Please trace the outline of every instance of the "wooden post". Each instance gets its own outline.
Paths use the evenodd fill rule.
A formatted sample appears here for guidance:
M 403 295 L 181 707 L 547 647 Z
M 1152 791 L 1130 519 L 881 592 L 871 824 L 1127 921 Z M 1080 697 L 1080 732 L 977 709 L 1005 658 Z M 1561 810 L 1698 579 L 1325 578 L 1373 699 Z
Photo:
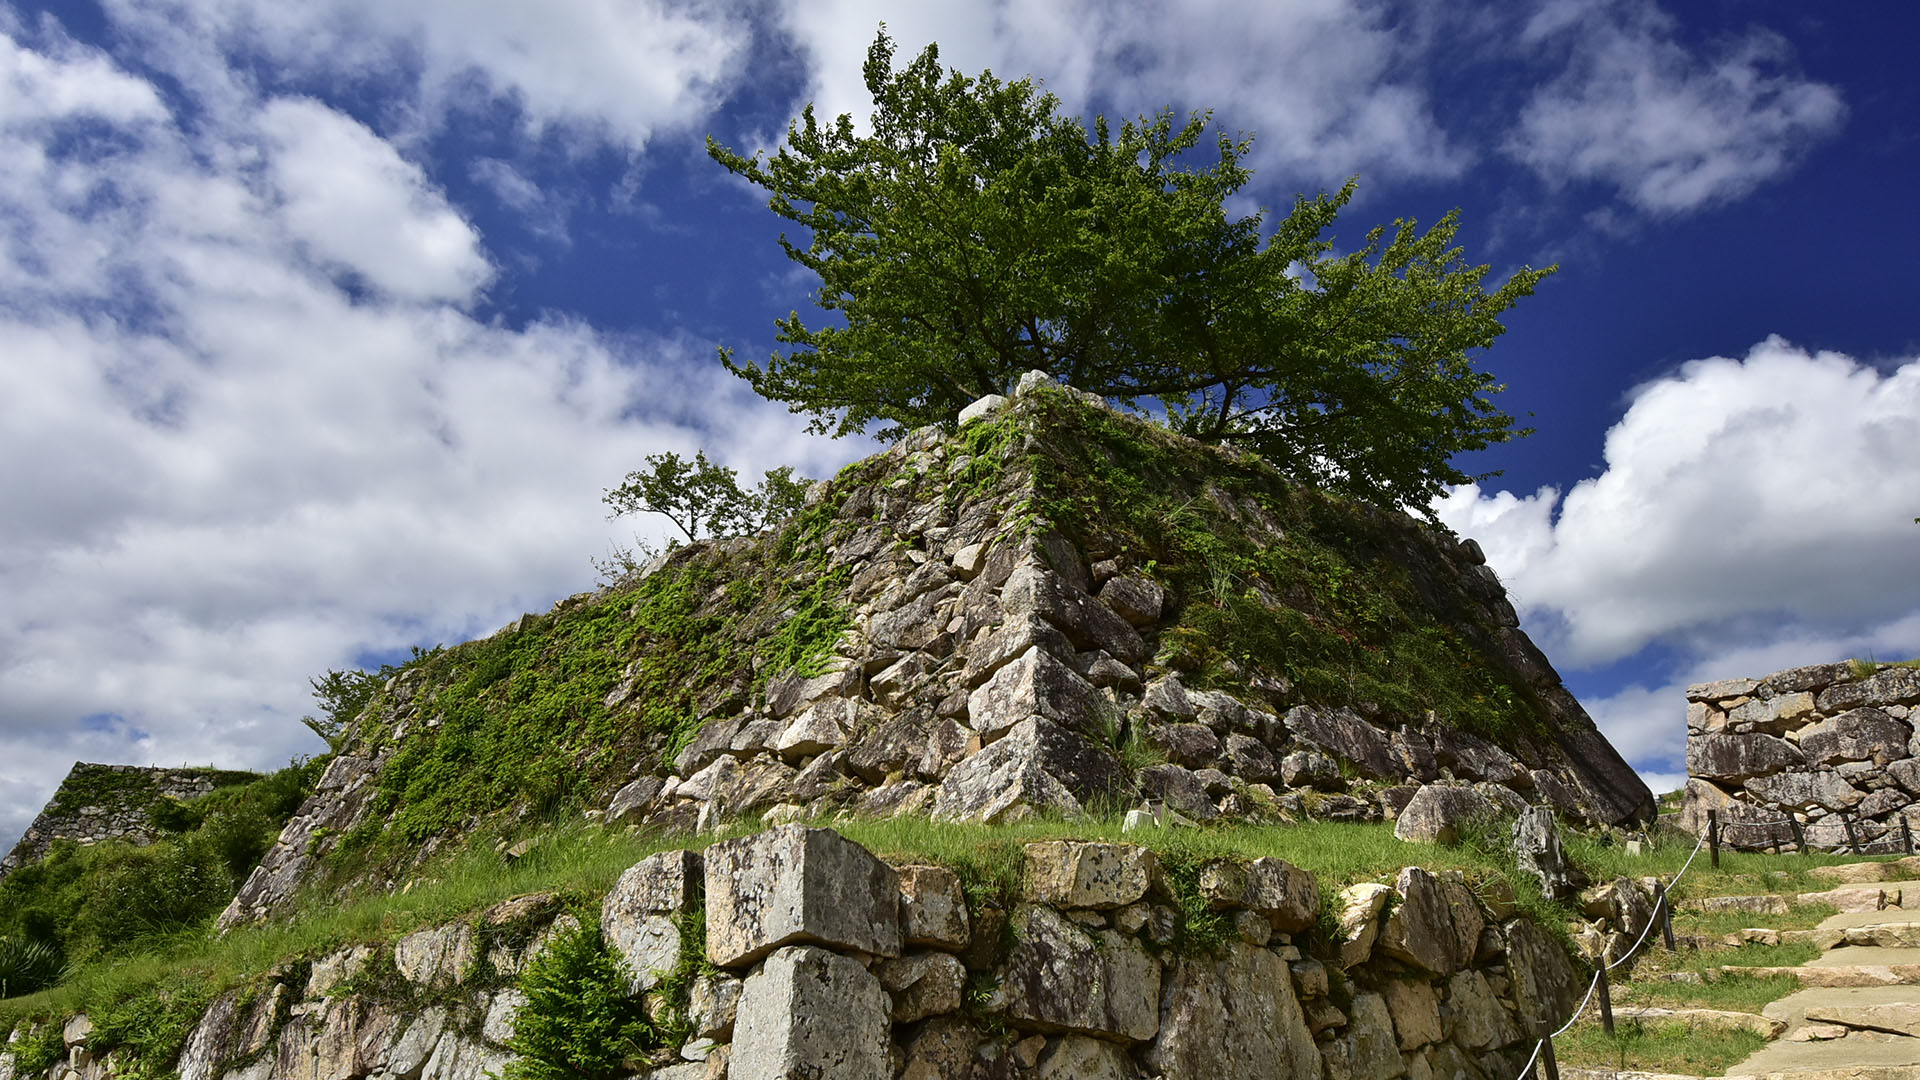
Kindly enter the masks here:
M 1789 815 L 1788 819 L 1797 847 L 1802 854 L 1808 854 L 1809 850 L 1803 828 L 1797 817 Z
M 1550 1032 L 1543 1037 L 1542 1062 L 1545 1072 L 1546 1080 L 1560 1080 L 1552 1042 L 1552 1036 Z
M 1720 863 L 1719 842 L 1719 829 L 1717 809 L 1708 809 L 1708 828 L 1711 865 L 1717 869 Z
M 1857 855 L 1861 854 L 1861 845 L 1858 834 L 1856 821 L 1854 817 L 1843 813 L 1843 819 L 1851 853 Z
M 1606 955 L 1603 949 L 1599 958 L 1597 986 L 1601 1016 L 1605 1033 L 1611 1037 L 1614 1033 L 1614 1020 L 1611 1002 Z
M 1900 818 L 1903 848 L 1904 854 L 1912 855 L 1914 851 L 1912 834 L 1908 818 L 1903 814 Z
M 1673 931 L 1671 907 L 1664 884 L 1656 880 L 1656 915 L 1661 921 L 1665 946 L 1670 952 L 1677 950 Z

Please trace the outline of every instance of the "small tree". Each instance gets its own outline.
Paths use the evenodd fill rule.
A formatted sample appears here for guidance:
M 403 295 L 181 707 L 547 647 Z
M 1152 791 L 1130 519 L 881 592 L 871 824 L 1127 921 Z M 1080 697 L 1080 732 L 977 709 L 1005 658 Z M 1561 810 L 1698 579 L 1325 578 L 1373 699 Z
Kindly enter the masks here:
M 823 125 L 808 105 L 772 158 L 748 157 L 708 140 L 710 156 L 769 192 L 772 211 L 807 230 L 805 245 L 781 237 L 786 255 L 818 276 L 815 305 L 842 318 L 811 327 L 796 313 L 778 321 L 777 340 L 790 347 L 760 366 L 721 360 L 763 395 L 813 417 L 813 430 L 844 436 L 883 421 L 882 439 L 911 426 L 952 422 L 961 407 L 1035 369 L 1123 404 L 1164 412 L 1175 429 L 1205 441 L 1245 445 L 1299 479 L 1371 501 L 1421 510 L 1448 485 L 1476 479 L 1451 466 L 1452 457 L 1525 434 L 1490 399 L 1503 388 L 1469 358 L 1504 331 L 1498 317 L 1552 270 L 1521 269 L 1494 291 L 1482 287 L 1489 268 L 1464 262 L 1452 213 L 1422 233 L 1411 220 L 1372 230 L 1354 251 L 1336 256 L 1326 234 L 1355 188 L 1298 200 L 1265 240 L 1262 214 L 1231 218 L 1224 205 L 1247 182 L 1250 139 L 1209 138 L 1205 114 L 1177 123 L 1169 112 L 1111 127 L 1057 115 L 1058 100 L 1020 81 L 942 71 L 934 45 L 898 72 L 884 29 L 870 48 L 863 73 L 874 102 L 870 134 L 858 134 L 849 116 Z
M 432 657 L 443 650 L 439 644 L 430 650 L 416 645 L 411 647 L 411 658 L 403 665 L 382 664 L 377 671 L 329 669 L 324 675 L 309 678 L 312 695 L 321 708 L 321 717 L 309 715 L 301 717 L 301 723 L 323 739 L 333 753 L 340 750 L 348 725 L 360 714 L 389 679 L 410 667 Z
M 701 449 L 690 462 L 672 451 L 645 457 L 646 469 L 631 471 L 620 486 L 602 495 L 614 518 L 641 512 L 658 513 L 668 518 L 690 542 L 704 534 L 716 536 L 753 532 L 783 519 L 800 509 L 811 480 L 796 475 L 792 467 L 784 466 L 768 471 L 755 489 L 742 490 L 735 470 L 709 461 Z

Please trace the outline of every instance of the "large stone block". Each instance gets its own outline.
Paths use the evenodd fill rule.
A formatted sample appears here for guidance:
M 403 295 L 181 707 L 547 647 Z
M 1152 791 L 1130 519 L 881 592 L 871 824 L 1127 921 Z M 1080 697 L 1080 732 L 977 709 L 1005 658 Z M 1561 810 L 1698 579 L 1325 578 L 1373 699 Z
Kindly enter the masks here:
M 1452 1040 L 1468 1050 L 1479 1051 L 1506 1046 L 1520 1039 L 1521 1033 L 1508 1012 L 1500 1003 L 1483 973 L 1477 970 L 1466 970 L 1456 974 L 1448 985 L 1447 1002 L 1453 1023 Z
M 1079 650 L 1102 649 L 1124 662 L 1136 663 L 1146 658 L 1150 651 L 1133 626 L 1122 616 L 1044 567 L 1030 563 L 1016 568 L 1003 587 L 1001 599 L 1008 617 L 1034 614 L 1058 627 Z
M 473 929 L 462 922 L 413 933 L 400 939 L 395 946 L 395 965 L 401 975 L 412 985 L 425 989 L 438 988 L 453 985 L 463 980 L 475 957 Z
M 1090 843 L 1064 840 L 1033 843 L 1026 845 L 1024 887 L 1027 899 L 1056 907 L 1107 910 L 1131 904 L 1144 896 L 1157 873 L 1158 859 L 1151 850 L 1128 844 Z
M 874 966 L 874 972 L 892 999 L 891 1020 L 896 1023 L 909 1023 L 958 1010 L 962 1004 L 966 980 L 966 970 L 957 958 L 945 952 L 922 952 L 882 961 Z
M 694 909 L 704 874 L 700 854 L 688 851 L 668 851 L 648 857 L 625 871 L 603 902 L 601 917 L 602 938 L 625 960 L 630 980 L 630 991 L 636 995 L 652 988 L 677 967 L 682 943 L 681 934 L 673 916 Z
M 711 962 L 724 967 L 743 966 L 786 944 L 811 943 L 883 956 L 898 956 L 901 948 L 898 875 L 865 849 L 832 831 L 793 825 L 779 826 L 759 834 L 713 845 L 705 854 L 707 953 Z
M 1037 647 L 1030 647 L 1022 656 L 1000 668 L 991 678 L 968 696 L 968 724 L 985 736 L 995 736 L 1032 717 L 1042 717 L 1065 728 L 1086 731 L 1098 729 L 1103 701 L 1098 691 L 1069 665 Z
M 1399 781 L 1404 770 L 1393 754 L 1389 736 L 1347 708 L 1324 710 L 1306 706 L 1297 706 L 1285 715 L 1285 724 L 1296 738 L 1315 745 L 1355 767 L 1364 777 Z
M 1406 1062 L 1399 1050 L 1390 1010 L 1382 995 L 1372 992 L 1354 994 L 1344 1039 L 1345 1055 L 1350 1071 L 1350 1080 L 1389 1080 L 1407 1074 Z
M 1455 967 L 1454 931 L 1446 892 L 1440 881 L 1424 869 L 1409 866 L 1401 871 L 1396 881 L 1397 900 L 1380 934 L 1375 947 L 1396 959 L 1439 976 L 1451 975 Z
M 957 875 L 951 869 L 935 866 L 904 866 L 897 868 L 901 891 L 901 918 L 903 943 L 908 946 L 929 947 L 958 951 L 966 948 L 970 937 L 970 921 L 963 888 Z
M 1913 732 L 1907 725 L 1877 708 L 1859 707 L 1807 727 L 1800 732 L 1799 748 L 1816 765 L 1835 765 L 1852 761 L 1870 761 L 1882 767 L 1907 756 L 1908 742 Z
M 1016 725 L 1007 735 L 954 767 L 942 781 L 937 793 L 933 815 L 937 820 L 988 822 L 1014 820 L 1023 815 L 1050 810 L 1078 817 L 1084 800 L 1105 796 L 1123 796 L 1131 789 L 1127 775 L 1114 756 L 1080 735 L 1040 718 L 1033 718 Z
M 788 946 L 773 952 L 760 970 L 745 981 L 738 1006 L 728 1069 L 730 1080 L 891 1080 L 889 998 L 878 979 L 853 959 L 810 946 Z
M 1718 732 L 1687 740 L 1686 763 L 1690 776 L 1725 782 L 1733 782 L 1786 770 L 1806 767 L 1806 757 L 1798 748 L 1783 739 L 1759 733 L 1738 734 L 1729 732 Z
M 1025 905 L 1014 916 L 1016 943 L 998 971 L 1006 1018 L 1017 1027 L 1046 1032 L 1074 1032 L 1129 1042 L 1151 1040 L 1158 1028 L 1161 965 L 1135 940 L 1111 930 L 1089 931 L 1049 908 Z
M 1406 842 L 1451 845 L 1459 842 L 1464 827 L 1493 818 L 1497 812 L 1492 803 L 1469 787 L 1429 784 L 1419 788 L 1397 818 L 1394 831 L 1396 837 Z
M 1368 882 L 1347 887 L 1337 896 L 1336 919 L 1338 930 L 1339 961 L 1343 968 L 1350 969 L 1369 960 L 1380 931 L 1380 918 L 1388 901 L 1394 896 L 1394 889 L 1383 884 Z
M 1577 973 L 1559 941 L 1528 919 L 1520 917 L 1506 926 L 1507 966 L 1520 1027 L 1526 1035 L 1536 1035 L 1562 1024 L 1584 991 L 1586 980 Z
M 1183 958 L 1168 970 L 1160 999 L 1159 1035 L 1145 1052 L 1145 1063 L 1168 1080 L 1208 1080 L 1231 1077 L 1241 1080 L 1287 1080 L 1294 1077 L 1319 1078 L 1322 1064 L 1285 962 L 1273 951 L 1234 941 L 1221 958 Z
M 1746 789 L 1761 801 L 1783 809 L 1804 810 L 1819 807 L 1832 811 L 1850 809 L 1865 799 L 1863 793 L 1833 772 L 1810 772 L 1796 771 L 1755 778 L 1746 782 Z
M 1920 703 L 1920 668 L 1893 667 L 1882 670 L 1862 680 L 1837 684 L 1822 691 L 1817 699 L 1819 709 L 1826 713 L 1835 713 L 1865 706 L 1879 706 Z

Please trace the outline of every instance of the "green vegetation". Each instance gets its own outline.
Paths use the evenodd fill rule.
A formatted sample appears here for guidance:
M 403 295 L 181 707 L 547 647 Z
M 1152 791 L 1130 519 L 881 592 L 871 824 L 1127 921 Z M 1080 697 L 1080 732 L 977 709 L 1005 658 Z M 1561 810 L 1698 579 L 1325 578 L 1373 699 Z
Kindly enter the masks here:
M 1613 1036 L 1608 1036 L 1597 1021 L 1578 1025 L 1554 1042 L 1560 1066 L 1675 1073 L 1692 1076 L 1715 1076 L 1758 1051 L 1768 1042 L 1765 1037 L 1753 1031 L 1720 1029 L 1677 1022 L 1620 1021 Z
M 322 761 L 304 761 L 263 777 L 244 773 L 249 782 L 225 786 L 192 800 L 156 799 L 149 812 L 160 837 L 144 847 L 114 840 L 88 846 L 57 840 L 44 857 L 13 872 L 0 885 L 0 982 L 6 982 L 5 993 L 18 994 L 50 985 L 66 962 L 82 962 L 150 947 L 177 936 L 196 932 L 228 902 L 317 780 Z M 10 980 L 3 969 L 12 956 L 15 972 Z
M 1487 660 L 1494 632 L 1454 576 L 1423 570 L 1441 558 L 1430 537 L 1406 519 L 1289 483 L 1260 459 L 1207 447 L 1053 393 L 1034 394 L 1035 426 L 1047 436 L 1026 442 L 1021 463 L 1033 478 L 1040 517 L 1091 553 L 1119 558 L 1164 583 L 1177 605 L 1154 663 L 1188 672 L 1190 684 L 1250 694 L 1247 675 L 1265 668 L 1293 685 L 1292 700 L 1316 704 L 1375 703 L 1395 716 L 1416 720 L 1429 710 L 1456 727 L 1502 741 L 1535 733 L 1546 711 L 1523 680 Z
M 83 764 L 76 767 L 62 783 L 48 809 L 54 816 L 70 815 L 89 807 L 102 808 L 116 814 L 123 811 L 146 812 L 163 798 L 152 774 L 145 770 Z M 196 771 L 219 788 L 248 783 L 258 778 L 256 773 L 228 770 L 206 769 Z
M 1768 1004 L 1801 989 L 1799 979 L 1790 975 L 1757 976 L 1725 972 L 1712 980 L 1697 983 L 1646 978 L 1615 984 L 1613 991 L 1616 1006 L 1631 1005 L 1676 1008 L 1705 1008 L 1757 1013 Z M 1778 958 L 1785 967 L 1811 959 L 1797 949 L 1792 952 L 1770 952 L 1763 954 L 1766 962 L 1732 966 L 1776 966 L 1771 962 Z M 1700 958 L 1676 970 L 1702 971 L 1735 950 L 1704 950 Z M 1636 974 L 1649 973 L 1654 969 L 1643 962 Z M 1762 960 L 1762 952 L 1748 953 L 1749 959 Z M 1743 950 L 1767 950 L 1766 946 L 1744 946 Z
M 321 707 L 321 717 L 303 716 L 301 722 L 327 743 L 331 752 L 338 752 L 342 747 L 348 727 L 375 698 L 382 687 L 392 678 L 442 652 L 442 645 L 429 650 L 416 645 L 411 648 L 411 658 L 401 665 L 383 664 L 376 670 L 331 670 L 309 680 L 313 696 Z
M 1836 883 L 1812 876 L 1813 868 L 1865 861 L 1886 861 L 1894 857 L 1868 858 L 1836 853 L 1799 853 L 1776 855 L 1758 851 L 1722 850 L 1719 868 L 1711 866 L 1707 850 L 1703 846 L 1674 893 L 1675 902 L 1705 896 L 1784 894 L 1825 891 L 1834 888 Z M 1671 881 L 1695 847 L 1696 837 L 1675 832 L 1660 832 L 1651 848 L 1638 855 L 1627 853 L 1624 848 L 1573 830 L 1562 834 L 1569 857 L 1602 881 L 1618 877 L 1660 876 Z
M 768 471 L 755 489 L 742 490 L 735 469 L 710 463 L 702 449 L 691 462 L 672 452 L 647 455 L 645 469 L 629 472 L 620 486 L 605 493 L 602 500 L 612 509 L 614 517 L 643 512 L 658 513 L 668 518 L 689 541 L 699 540 L 703 532 L 714 537 L 756 532 L 798 513 L 811 481 L 785 466 Z
M 1225 208 L 1248 181 L 1251 140 L 1210 133 L 1204 114 L 1177 124 L 1170 112 L 1111 126 L 1067 116 L 1031 82 L 942 70 L 934 45 L 898 72 L 884 31 L 869 49 L 863 75 L 874 102 L 869 133 L 858 133 L 849 116 L 823 122 L 807 107 L 771 158 L 747 157 L 708 140 L 716 162 L 769 192 L 769 209 L 806 230 L 805 247 L 782 236 L 785 254 L 820 279 L 811 301 L 831 318 L 812 328 L 796 313 L 778 321 L 778 341 L 792 348 L 761 366 L 722 361 L 763 395 L 813 416 L 815 430 L 847 435 L 884 421 L 883 440 L 920 425 L 949 422 L 977 396 L 1006 391 L 1025 370 L 1040 369 L 1071 385 L 1162 415 L 1181 433 L 1258 452 L 1293 479 L 1423 515 L 1446 486 L 1471 480 L 1450 459 L 1524 434 L 1491 400 L 1503 388 L 1470 357 L 1504 332 L 1499 318 L 1552 270 L 1520 269 L 1494 291 L 1453 244 L 1459 220 L 1451 213 L 1423 233 L 1408 219 L 1335 244 L 1327 235 L 1356 186 L 1299 200 L 1271 230 L 1260 213 L 1234 218 Z
M 1722 935 L 1757 926 L 1778 930 L 1796 930 L 1811 929 L 1838 910 L 1830 904 L 1792 904 L 1786 913 L 1761 915 L 1750 912 L 1706 912 L 1691 910 L 1676 911 L 1674 919 L 1676 933 L 1707 935 Z
M 575 928 L 557 935 L 546 950 L 529 965 L 518 983 L 529 999 L 517 1015 L 509 1046 L 520 1057 L 503 1072 L 503 1080 L 612 1080 L 631 1073 L 654 1035 L 641 1002 L 628 994 L 628 974 L 623 960 L 603 943 L 598 919 L 590 914 Z

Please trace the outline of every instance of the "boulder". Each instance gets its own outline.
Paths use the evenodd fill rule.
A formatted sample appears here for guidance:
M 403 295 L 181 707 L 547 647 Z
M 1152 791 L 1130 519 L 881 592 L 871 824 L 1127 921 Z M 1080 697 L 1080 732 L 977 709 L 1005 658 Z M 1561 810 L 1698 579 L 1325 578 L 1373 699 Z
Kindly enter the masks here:
M 875 966 L 874 972 L 892 1000 L 890 1019 L 895 1023 L 908 1023 L 959 1010 L 962 1004 L 966 980 L 966 971 L 957 958 L 945 952 L 921 952 L 882 961 Z
M 965 950 L 969 941 L 969 914 L 961 881 L 951 869 L 935 866 L 903 866 L 897 868 L 901 892 L 901 929 L 903 943 L 908 946 L 936 948 L 955 951 Z
M 1786 770 L 1804 768 L 1808 760 L 1799 748 L 1781 738 L 1758 733 L 1717 732 L 1686 740 L 1686 764 L 1690 776 L 1725 782 L 1733 782 Z
M 781 947 L 768 956 L 762 968 L 745 981 L 738 1006 L 727 1076 L 733 1080 L 892 1080 L 889 1014 L 892 1004 L 878 979 L 854 960 L 819 948 L 801 945 Z
M 1396 837 L 1406 842 L 1449 845 L 1459 843 L 1462 827 L 1493 818 L 1497 812 L 1492 803 L 1469 787 L 1429 784 L 1419 788 L 1399 814 L 1393 831 Z
M 1205 784 L 1195 772 L 1182 766 L 1169 763 L 1147 767 L 1139 772 L 1139 788 L 1142 799 L 1163 804 L 1166 808 L 1195 821 L 1210 821 L 1219 815 L 1218 808 L 1207 792 Z
M 1081 814 L 1083 800 L 1112 795 L 1123 796 L 1130 786 L 1124 769 L 1112 755 L 1080 735 L 1036 716 L 1018 724 L 1004 737 L 954 767 L 942 781 L 936 794 L 933 816 L 936 820 L 986 823 L 1014 820 L 1042 811 L 1056 811 L 1071 817 Z
M 1391 1080 L 1407 1073 L 1406 1062 L 1399 1050 L 1390 1010 L 1382 995 L 1372 992 L 1355 993 L 1348 1012 L 1349 1018 L 1342 1044 L 1351 1080 Z
M 1851 809 L 1864 799 L 1864 793 L 1833 772 L 1814 772 L 1796 771 L 1779 773 L 1747 780 L 1745 788 L 1760 801 L 1787 810 L 1805 811 L 1817 807 L 1830 811 Z M 1764 815 L 1760 820 L 1774 820 L 1778 815 Z
M 1066 1035 L 1051 1041 L 1036 1063 L 1034 1074 L 1037 1080 L 1137 1080 L 1140 1074 L 1132 1059 L 1123 1048 L 1112 1042 L 1079 1035 Z M 935 1076 L 962 1075 L 957 1073 L 927 1074 L 924 1080 L 934 1080 Z
M 1257 739 L 1234 731 L 1227 736 L 1225 742 L 1225 759 L 1234 775 L 1253 783 L 1267 783 L 1280 778 L 1279 766 L 1269 748 Z
M 1876 765 L 1884 768 L 1892 762 L 1906 757 L 1908 742 L 1913 733 L 1907 725 L 1877 708 L 1860 706 L 1804 728 L 1800 733 L 1799 748 L 1814 764 L 1831 766 L 1845 762 L 1870 760 Z
M 1029 563 L 1016 568 L 1003 587 L 1000 599 L 1007 616 L 1016 618 L 1028 614 L 1037 615 L 1060 629 L 1078 650 L 1103 649 L 1123 662 L 1136 663 L 1147 658 L 1151 651 L 1130 623 L 1108 607 L 1046 568 Z
M 646 776 L 630 782 L 617 791 L 607 807 L 603 821 L 609 825 L 616 824 L 631 818 L 637 820 L 644 817 L 654 806 L 665 786 L 665 779 L 655 776 Z
M 900 896 L 897 872 L 863 848 L 832 831 L 791 824 L 709 847 L 704 857 L 708 958 L 719 967 L 742 967 L 782 946 L 795 943 L 814 943 L 881 956 L 900 955 Z
M 964 426 L 974 421 L 989 418 L 1009 404 L 1010 399 L 1003 395 L 990 393 L 982 396 L 963 408 L 958 415 L 957 422 L 958 426 Z
M 968 697 L 968 723 L 986 737 L 995 737 L 1032 717 L 1041 717 L 1065 728 L 1086 732 L 1099 729 L 1103 702 L 1098 690 L 1067 664 L 1036 646 L 1001 668 Z
M 1277 858 L 1261 857 L 1244 864 L 1234 860 L 1216 860 L 1203 867 L 1198 884 L 1201 892 L 1214 908 L 1249 911 L 1266 920 L 1273 932 L 1292 933 L 1306 929 L 1317 919 L 1320 907 L 1319 887 L 1312 874 Z
M 1560 1026 L 1584 992 L 1587 980 L 1577 973 L 1559 941 L 1528 919 L 1519 918 L 1506 925 L 1507 967 L 1519 1023 L 1524 1034 L 1531 1037 Z
M 1293 1077 L 1319 1078 L 1322 1064 L 1285 962 L 1272 951 L 1242 942 L 1231 942 L 1219 958 L 1187 957 L 1169 967 L 1160 996 L 1159 1034 L 1143 1055 L 1145 1064 L 1168 1080 L 1206 1080 L 1229 1077 L 1239 1080 L 1286 1080 Z
M 1061 840 L 1027 844 L 1025 851 L 1024 893 L 1028 900 L 1060 908 L 1109 910 L 1140 901 L 1158 874 L 1158 861 L 1152 850 L 1128 844 L 1093 843 Z
M 1403 1051 L 1412 1051 L 1440 1041 L 1443 1037 L 1439 1000 L 1431 983 L 1417 979 L 1387 979 L 1381 989 L 1392 1019 L 1399 1047 Z
M 650 856 L 626 870 L 602 902 L 601 937 L 624 959 L 629 975 L 629 992 L 637 995 L 653 988 L 677 967 L 683 942 L 675 917 L 696 908 L 703 879 L 702 856 L 692 851 L 669 851 Z
M 1452 1022 L 1452 1039 L 1462 1047 L 1475 1052 L 1507 1046 L 1520 1039 L 1521 1033 L 1508 1012 L 1500 1003 L 1483 973 L 1477 970 L 1464 970 L 1454 974 L 1447 987 L 1447 1004 Z
M 1446 891 L 1439 880 L 1420 867 L 1406 867 L 1398 875 L 1395 890 L 1398 898 L 1381 931 L 1375 946 L 1378 950 L 1398 960 L 1438 976 L 1449 976 L 1456 967 L 1454 932 Z
M 1337 896 L 1336 917 L 1340 965 L 1345 969 L 1350 969 L 1369 960 L 1380 930 L 1380 917 L 1395 891 L 1388 885 L 1368 882 L 1347 887 Z
M 1533 876 L 1540 881 L 1544 893 L 1551 899 L 1564 899 L 1576 893 L 1580 884 L 1577 872 L 1568 861 L 1560 844 L 1557 827 L 1551 810 L 1538 806 L 1529 806 L 1516 820 L 1511 836 L 1513 850 L 1520 870 Z
M 463 980 L 475 958 L 473 929 L 463 923 L 455 923 L 414 933 L 401 938 L 395 945 L 395 966 L 403 977 L 414 986 L 423 989 L 439 989 L 456 984 Z
M 1362 775 L 1372 779 L 1401 780 L 1402 770 L 1397 766 L 1389 736 L 1348 708 L 1320 709 L 1309 706 L 1297 706 L 1285 714 L 1285 723 L 1296 739 L 1319 747 L 1338 759 L 1352 764 Z
M 1151 1039 L 1158 1029 L 1161 966 L 1137 941 L 1112 930 L 1088 930 L 1050 908 L 1023 905 L 1013 916 L 1015 944 L 997 972 L 1007 1020 L 1017 1028 L 1047 1032 L 1073 1032 L 1132 1043 Z
M 1144 627 L 1159 621 L 1164 607 L 1165 593 L 1161 586 L 1149 579 L 1139 577 L 1115 576 L 1100 589 L 1099 598 L 1110 609 L 1134 627 Z

